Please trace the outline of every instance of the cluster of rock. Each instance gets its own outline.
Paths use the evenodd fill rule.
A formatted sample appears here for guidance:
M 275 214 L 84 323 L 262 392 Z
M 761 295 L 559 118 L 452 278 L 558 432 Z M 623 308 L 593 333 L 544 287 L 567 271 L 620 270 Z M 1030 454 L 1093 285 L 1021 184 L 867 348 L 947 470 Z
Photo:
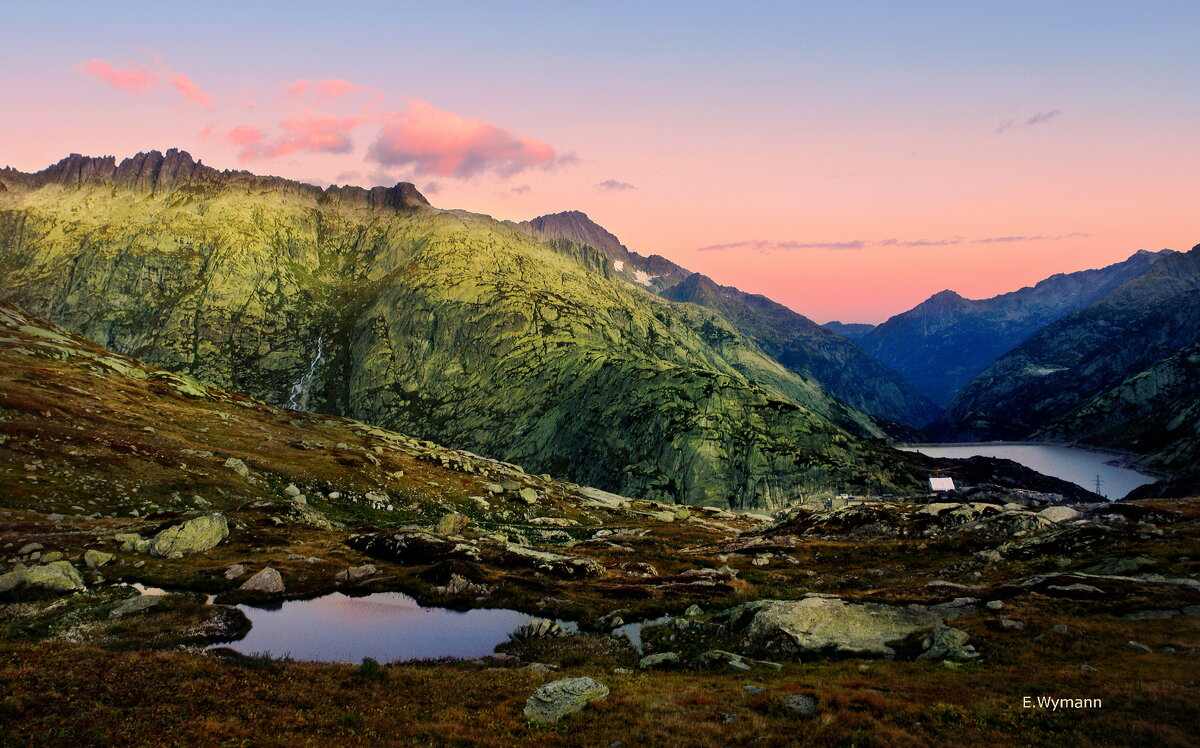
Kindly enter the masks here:
M 408 528 L 395 532 L 383 532 L 351 536 L 346 542 L 349 546 L 373 558 L 410 565 L 439 563 L 446 561 L 486 562 L 503 567 L 524 567 L 561 577 L 583 577 L 598 576 L 604 573 L 603 565 L 592 559 L 539 550 L 525 546 L 488 539 L 470 540 L 464 538 L 446 537 L 418 528 Z

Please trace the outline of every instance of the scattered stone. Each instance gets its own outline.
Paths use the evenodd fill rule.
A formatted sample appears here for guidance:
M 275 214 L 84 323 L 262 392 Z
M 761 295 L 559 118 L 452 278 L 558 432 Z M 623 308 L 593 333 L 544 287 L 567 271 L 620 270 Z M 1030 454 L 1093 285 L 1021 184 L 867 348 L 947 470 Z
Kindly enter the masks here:
M 984 550 L 976 553 L 975 556 L 980 559 L 980 560 L 990 564 L 999 562 L 1003 560 L 1003 556 L 999 551 L 993 550 Z
M 998 621 L 1002 629 L 1013 631 L 1024 629 L 1024 623 L 1021 621 L 1005 617 L 1000 617 Z
M 569 631 L 550 619 L 536 619 L 528 623 L 522 625 L 509 634 L 508 638 L 512 641 L 521 641 L 545 638 L 564 638 L 571 635 Z
M 436 528 L 438 533 L 444 535 L 460 535 L 467 526 L 469 522 L 469 518 L 459 512 L 451 512 L 442 516 L 438 522 Z
M 808 718 L 817 715 L 819 704 L 818 699 L 814 696 L 802 694 L 790 694 L 784 697 L 784 706 L 788 713 L 794 716 Z
M 1092 673 L 1097 672 L 1096 668 L 1090 665 L 1086 664 L 1080 665 L 1080 670 L 1084 672 Z
M 710 668 L 722 665 L 741 671 L 749 671 L 753 666 L 741 655 L 723 650 L 714 650 L 705 651 L 695 659 L 695 666 L 703 668 Z
M 298 497 L 303 493 L 298 487 L 293 484 L 289 484 L 284 490 L 285 494 L 291 497 Z
M 93 549 L 88 549 L 83 556 L 85 564 L 89 569 L 95 569 L 103 566 L 110 562 L 115 558 L 114 554 L 108 553 Z
M 142 595 L 135 597 L 129 598 L 123 601 L 110 612 L 110 618 L 120 618 L 137 613 L 158 605 L 163 601 L 164 595 Z
M 377 573 L 377 568 L 372 564 L 368 563 L 360 566 L 350 567 L 340 572 L 335 575 L 335 580 L 341 582 L 349 582 L 371 576 Z
M 543 724 L 555 723 L 567 715 L 581 711 L 589 703 L 606 697 L 610 692 L 607 686 L 591 678 L 583 677 L 556 680 L 543 685 L 535 691 L 528 700 L 524 709 L 524 716 L 531 721 Z
M 1038 515 L 1053 522 L 1062 523 L 1072 521 L 1081 517 L 1081 513 L 1067 506 L 1052 506 L 1038 512 Z
M 243 460 L 231 457 L 225 461 L 224 466 L 233 470 L 243 477 L 248 477 L 250 474 L 250 469 Z
M 149 545 L 149 541 L 143 538 L 140 534 L 132 533 L 119 533 L 114 536 L 115 540 L 122 543 L 120 550 L 126 553 L 131 553 L 136 552 L 141 553 L 146 551 Z
M 210 515 L 202 516 L 168 528 L 159 533 L 149 542 L 148 549 L 151 555 L 163 557 L 178 553 L 184 555 L 203 552 L 213 548 L 229 536 L 228 522 L 223 514 L 215 513 Z
M 1152 652 L 1151 648 L 1139 642 L 1133 640 L 1127 641 L 1126 647 L 1136 652 L 1147 654 Z
M 996 611 L 1004 608 L 1004 603 L 999 600 L 991 600 L 986 603 L 986 607 L 990 610 Z
M 683 616 L 686 617 L 695 617 L 703 615 L 703 611 L 697 604 L 692 604 L 685 610 Z
M 766 691 L 763 687 L 751 684 L 743 685 L 743 690 L 748 693 L 755 694 L 760 694 Z
M 1082 636 L 1084 632 L 1080 629 L 1066 624 L 1057 624 L 1051 628 L 1051 631 L 1058 634 L 1074 636 Z
M 769 565 L 771 558 L 770 554 L 757 554 L 751 561 L 751 565 L 757 567 Z
M 18 556 L 29 556 L 35 552 L 43 550 L 44 546 L 40 543 L 33 542 L 35 543 L 28 543 L 20 548 L 17 553 Z
M 521 489 L 518 493 L 518 498 L 527 505 L 533 505 L 537 503 L 539 497 L 537 491 L 532 488 L 527 487 Z
M 245 574 L 245 566 L 241 564 L 235 564 L 225 568 L 223 575 L 226 580 L 232 580 L 240 577 Z
M 43 563 L 50 563 L 64 559 L 64 554 L 59 551 L 50 551 L 52 552 L 47 552 L 41 555 L 40 560 Z
M 644 669 L 651 669 L 659 667 L 669 667 L 678 665 L 682 660 L 681 656 L 675 652 L 665 652 L 644 656 L 639 663 L 639 668 Z
M 553 668 L 547 664 L 541 663 L 532 663 L 526 668 L 540 675 L 545 675 L 551 672 Z
M 240 586 L 241 590 L 272 594 L 277 594 L 285 591 L 284 582 L 279 572 L 273 568 L 268 566 L 253 575 Z
M 939 626 L 921 641 L 925 651 L 916 657 L 917 661 L 943 660 L 962 661 L 973 659 L 979 656 L 972 645 L 965 644 L 969 639 L 967 632 L 958 629 L 945 626 Z

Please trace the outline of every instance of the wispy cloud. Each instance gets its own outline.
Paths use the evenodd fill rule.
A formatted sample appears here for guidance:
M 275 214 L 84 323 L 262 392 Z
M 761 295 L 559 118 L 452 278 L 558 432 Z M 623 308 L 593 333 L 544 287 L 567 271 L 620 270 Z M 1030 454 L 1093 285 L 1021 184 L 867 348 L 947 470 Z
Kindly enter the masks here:
M 1082 232 L 1073 232 L 1068 234 L 1056 235 L 1020 235 L 987 237 L 975 239 L 967 239 L 960 237 L 937 239 L 921 239 L 903 240 L 892 238 L 877 240 L 859 240 L 816 242 L 752 240 L 710 245 L 697 248 L 697 251 L 749 250 L 765 253 L 780 251 L 805 250 L 860 250 L 876 247 L 895 247 L 914 248 L 971 244 L 1011 243 L 1039 241 L 1055 241 L 1090 236 Z
M 129 62 L 125 63 L 122 69 L 118 69 L 106 61 L 95 59 L 79 64 L 76 68 L 80 73 L 98 80 L 116 89 L 136 95 L 140 95 L 157 86 L 159 81 L 157 76 L 151 71 L 136 63 Z
M 627 182 L 620 181 L 613 179 L 608 179 L 596 184 L 596 187 L 603 191 L 623 191 L 636 190 L 635 186 Z
M 1060 235 L 1025 235 L 988 237 L 977 239 L 971 239 L 971 243 L 983 244 L 998 243 L 1014 243 L 1036 241 L 1056 241 L 1073 238 L 1085 238 L 1091 235 L 1089 233 L 1079 232 L 1072 232 L 1072 233 Z
M 173 72 L 163 64 L 162 60 L 156 58 L 154 68 L 132 62 L 126 62 L 119 68 L 104 60 L 95 59 L 79 64 L 75 68 L 79 73 L 100 81 L 115 89 L 138 96 L 168 85 L 186 100 L 208 107 L 213 103 L 213 97 L 204 91 L 186 74 Z
M 997 135 L 1013 130 L 1044 124 L 1061 115 L 1061 110 L 1057 109 L 1046 111 L 1040 111 L 1023 121 L 1012 119 L 1006 121 L 1000 124 L 995 131 Z
M 170 80 L 171 85 L 185 98 L 203 106 L 211 106 L 213 97 L 199 88 L 186 74 L 178 73 L 171 75 Z
M 522 185 L 513 187 L 509 191 L 515 194 L 522 194 L 530 192 L 533 188 L 527 184 Z

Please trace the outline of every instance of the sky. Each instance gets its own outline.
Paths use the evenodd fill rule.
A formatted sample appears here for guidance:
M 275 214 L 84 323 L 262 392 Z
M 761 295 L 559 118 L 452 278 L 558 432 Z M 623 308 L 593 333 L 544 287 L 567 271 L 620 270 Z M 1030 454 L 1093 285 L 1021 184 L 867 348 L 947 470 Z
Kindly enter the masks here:
M 178 146 L 212 166 L 328 184 L 372 185 L 411 181 L 436 205 L 521 220 L 561 210 L 582 210 L 640 254 L 659 254 L 727 285 L 766 295 L 817 321 L 879 322 L 948 287 L 972 299 L 1010 291 L 1053 274 L 1109 265 L 1141 249 L 1189 249 L 1200 241 L 1200 44 L 1200 3 L 1084 0 L 977 2 L 799 2 L 411 3 L 79 2 L 33 3 L 0 0 L 0 164 L 33 172 L 71 153 L 124 156 Z

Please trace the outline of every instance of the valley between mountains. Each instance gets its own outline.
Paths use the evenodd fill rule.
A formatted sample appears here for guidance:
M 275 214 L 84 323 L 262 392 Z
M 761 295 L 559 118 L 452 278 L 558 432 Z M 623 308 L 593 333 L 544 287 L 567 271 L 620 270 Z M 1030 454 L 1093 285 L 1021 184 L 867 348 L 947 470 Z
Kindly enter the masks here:
M 633 250 L 578 211 L 513 222 L 433 206 L 411 185 L 324 188 L 243 172 L 217 171 L 176 150 L 120 160 L 72 155 L 40 173 L 0 170 L 0 683 L 0 744 L 685 745 L 924 745 L 999 744 L 1190 745 L 1200 667 L 1200 521 L 1196 393 L 1200 252 L 1140 252 L 1112 267 L 1063 275 L 994 299 L 971 301 L 947 291 L 880 325 L 817 324 L 779 304 Z M 243 608 L 336 593 L 405 592 L 427 607 L 509 609 L 578 626 L 524 626 L 487 657 L 388 663 L 312 663 L 227 649 L 251 626 Z M 1169 477 L 1120 502 L 1000 459 L 937 460 L 891 446 L 930 438 L 1068 441 L 1122 450 Z M 1105 704 L 1087 716 L 1021 707 L 1026 694 L 1085 695 Z M 929 476 L 956 475 L 957 492 L 931 494 Z M 641 647 L 616 631 L 642 620 Z

